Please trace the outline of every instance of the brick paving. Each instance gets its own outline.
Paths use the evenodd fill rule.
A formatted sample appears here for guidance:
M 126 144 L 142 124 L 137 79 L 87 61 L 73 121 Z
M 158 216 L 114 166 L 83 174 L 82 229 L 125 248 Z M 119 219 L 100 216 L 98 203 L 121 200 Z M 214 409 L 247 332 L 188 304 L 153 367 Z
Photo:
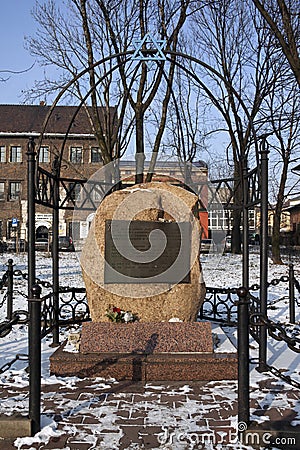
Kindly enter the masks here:
M 44 450 L 63 449 L 67 450 L 118 449 L 187 449 L 222 448 L 229 450 L 238 448 L 233 443 L 236 436 L 237 416 L 237 385 L 236 381 L 212 382 L 154 382 L 145 385 L 141 382 L 117 382 L 98 380 L 76 380 L 71 384 L 49 384 L 42 386 L 42 425 L 55 421 L 56 425 L 55 435 L 48 440 L 43 437 L 42 442 L 14 445 L 12 440 L 0 440 L 0 450 L 24 449 L 29 450 L 39 449 Z M 300 399 L 300 393 L 270 378 L 251 393 L 251 417 L 263 421 L 291 422 L 298 418 L 296 409 Z M 27 389 L 4 388 L 1 393 L 2 405 L 15 403 L 16 409 L 18 404 L 17 399 L 23 399 L 23 413 L 26 413 L 24 398 L 28 400 Z M 22 412 L 20 406 L 18 412 Z

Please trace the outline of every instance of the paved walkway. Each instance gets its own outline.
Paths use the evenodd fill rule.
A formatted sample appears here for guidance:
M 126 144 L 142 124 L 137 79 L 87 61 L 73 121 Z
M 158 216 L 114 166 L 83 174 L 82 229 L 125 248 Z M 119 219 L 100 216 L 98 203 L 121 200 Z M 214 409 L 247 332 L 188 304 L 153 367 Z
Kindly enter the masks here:
M 104 381 L 99 379 L 93 380 L 82 380 L 70 379 L 69 384 L 51 384 L 42 386 L 42 426 L 52 423 L 52 437 L 45 438 L 51 428 L 43 428 L 44 434 L 38 443 L 35 437 L 32 442 L 16 441 L 14 446 L 11 440 L 0 441 L 0 450 L 33 449 L 49 450 L 54 449 L 79 450 L 103 449 L 107 450 L 118 449 L 225 449 L 254 448 L 251 446 L 245 447 L 235 444 L 237 421 L 237 385 L 236 381 L 218 382 L 178 382 L 174 383 L 158 382 L 145 385 L 140 383 Z M 296 419 L 299 408 L 300 392 L 292 389 L 277 380 L 270 378 L 259 385 L 251 394 L 251 417 L 260 421 L 275 421 L 281 429 L 285 422 L 291 423 Z M 1 395 L 1 401 L 15 404 L 16 412 L 22 412 L 18 406 L 18 400 L 28 399 L 27 389 L 3 388 Z M 295 444 L 267 448 L 290 448 L 294 450 L 300 447 Z

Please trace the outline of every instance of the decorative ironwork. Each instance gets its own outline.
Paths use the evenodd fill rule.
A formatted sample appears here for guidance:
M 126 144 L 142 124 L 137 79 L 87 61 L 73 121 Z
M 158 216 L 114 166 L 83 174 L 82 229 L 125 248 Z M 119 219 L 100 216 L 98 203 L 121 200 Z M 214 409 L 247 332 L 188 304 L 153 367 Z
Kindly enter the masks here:
M 242 209 L 243 207 L 250 208 L 260 203 L 261 192 L 259 186 L 259 170 L 257 167 L 246 173 L 246 177 L 249 185 L 249 189 L 247 202 L 243 202 L 243 198 L 239 203 L 235 201 L 238 197 L 237 193 L 241 192 L 242 186 L 241 179 L 229 178 L 199 182 L 193 184 L 195 191 L 206 208 L 207 209 L 213 209 L 214 205 L 218 204 L 222 204 L 222 207 L 227 210 Z
M 78 324 L 90 320 L 89 308 L 87 301 L 85 288 L 76 288 L 66 287 L 64 288 L 60 288 L 60 302 L 58 314 L 60 326 L 65 326 L 69 324 Z M 42 329 L 42 337 L 44 337 L 52 331 L 56 324 L 54 303 L 53 300 L 53 293 L 51 292 L 42 298 L 42 306 L 41 313 L 42 321 L 41 325 Z
M 70 293 L 71 297 L 67 299 L 64 295 L 60 295 L 60 302 L 61 300 L 59 311 L 60 324 L 62 325 L 79 323 L 90 320 L 90 314 L 88 305 L 87 301 L 86 292 L 85 288 L 68 288 L 65 290 L 60 290 L 60 293 Z
M 250 302 L 249 307 L 249 311 L 250 315 L 254 316 L 254 315 L 259 313 L 260 311 L 260 299 L 254 295 L 249 290 L 248 294 Z M 257 324 L 253 323 L 250 323 L 249 331 L 254 340 L 259 343 L 260 341 L 260 328 Z
M 266 325 L 269 335 L 273 338 L 278 341 L 284 341 L 292 351 L 300 353 L 300 338 L 288 336 L 285 328 L 280 324 L 272 321 L 266 317 L 259 313 L 257 314 L 252 314 L 250 317 L 250 325 L 259 326 Z
M 231 326 L 237 324 L 237 288 L 222 288 L 206 287 L 206 296 L 199 315 L 200 319 L 210 320 Z M 254 295 L 255 292 L 260 292 L 260 284 L 254 283 L 249 288 L 248 294 L 250 303 L 249 306 L 249 310 L 252 317 L 260 313 L 260 300 L 259 295 Z M 280 283 L 287 283 L 291 280 L 288 275 L 284 275 L 279 278 L 275 278 L 267 283 L 267 287 L 276 286 Z M 250 328 L 250 332 L 254 339 L 259 343 L 259 326 L 253 319 Z M 300 292 L 300 284 L 294 277 L 293 279 L 294 285 L 299 287 L 299 294 Z M 272 307 L 274 303 L 283 300 L 279 299 L 268 304 L 268 308 Z M 299 305 L 299 302 L 295 296 L 292 300 Z
M 236 288 L 230 288 L 226 289 L 218 288 L 206 287 L 206 296 L 203 304 L 201 309 L 199 317 L 202 319 L 210 320 L 231 326 L 237 325 L 237 303 L 238 297 Z
M 260 166 L 259 168 L 255 168 L 250 171 L 247 173 L 248 187 L 248 199 L 246 207 L 250 208 L 254 206 L 259 204 L 261 200 L 261 193 L 259 181 L 260 171 Z
M 211 209 L 214 205 L 218 204 L 222 204 L 224 209 L 231 209 L 235 207 L 233 202 L 234 196 L 236 191 L 240 185 L 240 181 L 238 181 L 233 178 L 227 178 L 229 179 L 224 179 L 199 182 L 194 185 L 197 194 L 206 209 Z
M 53 174 L 38 166 L 37 173 L 36 203 L 52 208 L 56 208 L 54 195 L 55 189 L 55 183 L 59 182 L 59 209 L 69 210 L 78 209 L 95 211 L 98 207 L 100 202 L 106 194 L 112 187 L 112 184 L 101 181 L 93 181 L 84 179 L 66 178 L 61 178 L 57 179 Z
M 222 204 L 222 207 L 227 210 L 241 209 L 244 207 L 250 208 L 256 205 L 260 202 L 260 193 L 258 181 L 258 169 L 255 168 L 246 174 L 249 184 L 249 197 L 247 204 L 243 204 L 243 200 L 239 203 L 236 202 L 237 192 L 241 191 L 242 185 L 240 179 L 230 178 L 215 180 L 213 180 L 195 183 L 196 192 L 206 208 L 207 209 L 211 209 L 217 204 Z
M 14 359 L 13 359 L 9 362 L 3 365 L 0 369 L 0 374 L 6 372 L 4 371 L 9 370 L 12 365 L 16 362 L 20 360 L 24 361 L 28 361 L 28 355 L 26 354 L 17 354 Z
M 146 33 L 142 40 L 134 41 L 133 44 L 135 48 L 135 51 L 132 57 L 133 60 L 144 61 L 165 61 L 166 57 L 163 51 L 166 44 L 166 40 L 159 40 L 155 38 L 151 33 Z
M 36 194 L 36 203 L 52 208 L 54 208 L 54 190 L 55 178 L 53 174 L 38 166 L 37 171 Z
M 51 332 L 56 323 L 55 318 L 55 314 L 53 298 L 53 294 L 51 293 L 41 298 L 42 299 L 41 308 L 41 336 L 42 338 L 46 336 L 47 334 Z

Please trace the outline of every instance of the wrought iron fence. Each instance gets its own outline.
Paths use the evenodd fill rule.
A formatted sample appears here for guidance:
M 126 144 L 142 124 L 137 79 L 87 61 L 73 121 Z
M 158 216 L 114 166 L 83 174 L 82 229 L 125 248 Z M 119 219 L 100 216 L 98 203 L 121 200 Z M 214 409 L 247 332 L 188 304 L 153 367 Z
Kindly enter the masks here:
M 59 307 L 56 314 L 55 305 L 53 299 L 53 285 L 48 281 L 36 277 L 36 283 L 44 288 L 48 291 L 41 299 L 41 336 L 43 337 L 52 332 L 56 326 L 65 326 L 79 323 L 90 320 L 89 309 L 86 297 L 86 291 L 84 287 L 59 287 Z M 7 265 L 7 269 L 0 280 L 0 304 L 0 310 L 6 310 L 6 315 L 5 320 L 0 321 L 0 338 L 5 336 L 11 332 L 14 325 L 21 324 L 28 324 L 29 319 L 28 306 L 28 295 L 23 292 L 16 281 L 19 279 L 28 281 L 28 274 L 19 269 L 15 269 L 11 258 Z M 16 295 L 23 297 L 26 302 L 24 309 L 14 309 L 14 299 Z
M 237 325 L 237 305 L 238 297 L 236 288 L 220 288 L 206 287 L 206 295 L 198 317 L 202 320 L 210 320 L 215 322 L 219 322 L 225 324 L 229 326 L 233 326 Z
M 61 287 L 59 291 L 59 299 L 60 299 L 58 311 L 58 326 L 64 326 L 78 324 L 90 320 L 89 308 L 87 301 L 85 288 L 65 287 Z M 55 306 L 53 300 L 53 291 L 42 298 L 42 308 L 41 312 L 42 322 L 42 337 L 44 337 L 51 332 L 57 324 L 56 321 L 56 317 Z
M 86 296 L 86 292 L 84 287 L 59 287 L 59 302 L 58 311 L 55 313 L 55 306 L 53 300 L 53 289 L 52 284 L 48 281 L 37 278 L 35 282 L 44 288 L 48 291 L 42 298 L 42 335 L 43 337 L 50 333 L 57 324 L 57 316 L 59 326 L 69 325 L 79 323 L 90 320 L 89 309 Z M 226 326 L 237 326 L 238 302 L 237 288 L 221 288 L 207 287 L 205 299 L 199 314 L 199 319 L 214 321 Z M 7 269 L 0 280 L 0 291 L 3 296 L 0 300 L 0 309 L 6 307 L 7 312 L 6 319 L 0 323 L 0 337 L 7 335 L 15 324 L 26 324 L 28 321 L 28 308 L 13 310 L 13 298 L 16 293 L 22 296 L 27 300 L 27 295 L 19 289 L 16 289 L 15 279 L 18 278 L 28 281 L 28 274 L 18 269 L 14 269 L 13 262 L 10 258 L 7 265 Z M 300 283 L 295 277 L 293 266 L 289 265 L 289 274 L 273 280 L 268 283 L 268 287 L 277 285 L 280 283 L 289 283 L 290 322 L 294 324 L 295 316 L 295 306 L 300 306 L 300 300 L 298 299 L 300 292 Z M 255 340 L 259 343 L 259 333 L 260 323 L 256 323 L 257 318 L 260 313 L 259 284 L 253 284 L 249 289 L 249 298 L 250 302 L 249 311 L 252 318 L 251 322 L 250 331 Z M 272 308 L 274 302 L 270 302 L 268 307 Z
M 237 288 L 222 288 L 206 287 L 206 295 L 199 314 L 199 319 L 209 320 L 230 326 L 237 326 L 237 309 L 238 301 Z M 295 323 L 295 307 L 300 305 L 300 283 L 295 277 L 293 265 L 289 265 L 289 274 L 274 279 L 267 283 L 268 288 L 272 286 L 276 286 L 280 283 L 288 283 L 287 289 L 289 301 L 290 323 Z M 260 311 L 260 300 L 259 296 L 260 286 L 259 284 L 254 284 L 249 287 L 248 293 L 250 302 L 249 311 L 250 309 L 250 315 L 257 315 Z M 259 333 L 258 333 L 253 321 L 252 326 L 251 333 L 258 338 Z M 282 298 L 273 302 L 269 302 L 268 307 L 272 308 L 275 302 L 282 300 Z M 295 291 L 298 291 L 298 299 Z

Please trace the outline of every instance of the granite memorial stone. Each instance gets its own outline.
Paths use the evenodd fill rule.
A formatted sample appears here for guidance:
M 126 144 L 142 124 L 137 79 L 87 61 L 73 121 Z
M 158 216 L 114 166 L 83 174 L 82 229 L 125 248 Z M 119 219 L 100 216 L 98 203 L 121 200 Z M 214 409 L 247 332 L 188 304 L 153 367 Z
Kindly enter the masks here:
M 106 312 L 113 305 L 124 310 L 137 314 L 141 322 L 156 322 L 169 321 L 173 316 L 184 322 L 195 322 L 205 294 L 205 289 L 199 259 L 199 248 L 200 228 L 197 213 L 197 196 L 182 188 L 167 183 L 153 182 L 139 185 L 112 193 L 103 200 L 97 211 L 81 255 L 81 263 L 92 321 L 97 322 L 104 322 L 108 320 Z

